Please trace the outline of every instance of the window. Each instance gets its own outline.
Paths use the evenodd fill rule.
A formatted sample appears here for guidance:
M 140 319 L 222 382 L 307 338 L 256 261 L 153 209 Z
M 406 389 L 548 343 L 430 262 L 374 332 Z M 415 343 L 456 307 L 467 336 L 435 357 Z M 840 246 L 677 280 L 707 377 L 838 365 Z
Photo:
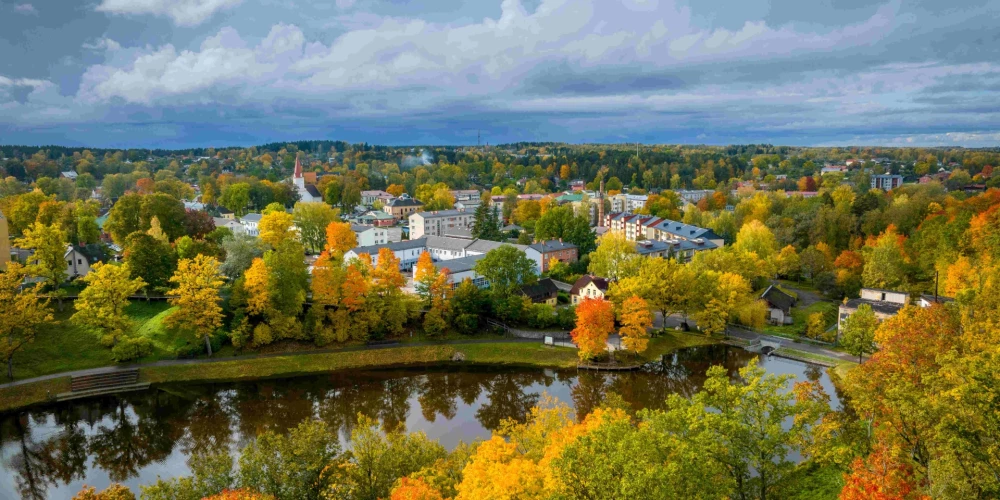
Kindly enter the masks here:
M 881 301 L 886 301 L 886 293 L 882 292 L 881 295 Z
M 83 263 L 82 259 L 78 259 L 78 264 L 82 265 Z

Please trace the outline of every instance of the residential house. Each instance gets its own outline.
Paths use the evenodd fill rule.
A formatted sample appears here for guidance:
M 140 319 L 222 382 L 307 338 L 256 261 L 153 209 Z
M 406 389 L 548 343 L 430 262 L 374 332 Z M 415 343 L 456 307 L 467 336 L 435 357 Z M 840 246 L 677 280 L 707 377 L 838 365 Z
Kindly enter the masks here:
M 895 315 L 909 303 L 909 296 L 904 292 L 870 288 L 861 288 L 860 298 L 850 299 L 839 306 L 838 317 L 838 330 L 842 330 L 844 321 L 863 304 L 869 305 L 879 320 L 884 320 Z
M 538 280 L 535 284 L 529 285 L 525 285 L 521 287 L 521 293 L 532 301 L 532 303 L 543 303 L 553 306 L 557 305 L 558 299 L 558 293 L 559 289 L 551 278 L 544 278 Z
M 768 319 L 771 324 L 780 325 L 788 325 L 793 323 L 793 319 L 791 315 L 791 308 L 796 304 L 796 299 L 792 296 L 776 286 L 770 285 L 762 294 L 760 298 L 766 302 L 768 307 Z
M 60 173 L 60 177 L 63 178 L 69 179 L 75 181 L 78 177 L 78 173 L 74 171 L 64 171 Z
M 903 177 L 900 175 L 884 174 L 872 175 L 870 187 L 873 189 L 880 189 L 885 191 L 889 191 L 902 185 L 903 181 Z
M 216 227 L 224 227 L 230 230 L 234 234 L 244 234 L 246 230 L 245 226 L 240 222 L 233 219 L 218 217 L 213 217 L 213 221 Z
M 358 257 L 362 254 L 368 254 L 372 265 L 376 267 L 378 260 L 378 253 L 381 248 L 387 248 L 391 250 L 399 261 L 400 270 L 405 271 L 411 270 L 416 263 L 420 256 L 426 248 L 426 239 L 418 239 L 393 242 L 370 246 L 360 246 L 347 251 L 344 256 L 345 261 Z
M 387 202 L 383 207 L 383 211 L 393 216 L 397 221 L 406 219 L 412 214 L 417 212 L 422 208 L 424 204 L 418 200 L 412 198 L 405 193 L 398 198 L 395 198 Z
M 244 229 L 244 232 L 252 236 L 259 236 L 259 225 L 262 215 L 258 213 L 249 213 L 241 218 L 240 222 Z
M 569 184 L 572 191 L 580 191 L 584 190 L 586 185 L 585 181 L 581 180 L 573 180 Z
M 0 212 L 0 271 L 6 270 L 7 263 L 10 261 L 11 249 L 10 250 L 9 227 L 8 222 L 1 210 Z
M 936 181 L 942 183 L 946 182 L 950 176 L 951 172 L 946 171 L 942 170 L 936 173 L 924 175 L 917 181 L 921 184 L 925 184 Z
M 362 247 L 366 246 L 381 245 L 389 243 L 389 234 L 388 228 L 369 225 L 351 224 L 351 229 L 355 234 L 358 246 Z
M 821 175 L 824 175 L 832 173 L 837 173 L 846 174 L 849 168 L 845 165 L 831 165 L 829 166 L 825 166 L 821 168 Z
M 573 305 L 577 305 L 585 299 L 603 299 L 608 291 L 609 283 L 605 278 L 598 277 L 591 275 L 584 275 L 575 282 L 570 292 L 571 301 Z
M 543 241 L 537 242 L 527 246 L 524 251 L 527 257 L 536 263 L 536 268 L 539 273 L 548 272 L 551 260 L 555 259 L 561 262 L 572 263 L 578 261 L 578 247 L 571 243 L 562 241 L 562 239 Z
M 220 215 L 221 219 L 222 218 L 235 220 L 236 218 L 235 213 L 230 210 L 224 207 L 219 206 L 221 207 L 218 208 Z
M 470 228 L 474 220 L 474 212 L 467 212 L 459 210 L 441 210 L 443 211 L 423 212 L 418 212 L 414 213 L 409 216 L 409 224 L 410 238 L 416 239 L 426 236 L 439 236 L 444 234 L 449 230 L 456 228 Z
M 365 190 L 361 192 L 361 204 L 367 207 L 372 207 L 377 202 L 381 202 L 383 206 L 387 203 L 395 198 L 392 194 L 381 190 Z
M 99 245 L 75 246 L 71 245 L 67 245 L 63 258 L 66 263 L 65 275 L 67 280 L 85 276 L 90 272 L 92 264 L 101 261 L 105 259 Z M 17 248 L 12 248 L 7 254 L 9 258 L 13 256 L 18 262 L 28 265 L 33 264 L 37 261 L 33 258 L 34 250 Z
M 379 227 L 385 227 L 394 226 L 396 219 L 390 214 L 380 210 L 371 210 L 358 217 L 358 222 L 362 224 L 378 226 Z

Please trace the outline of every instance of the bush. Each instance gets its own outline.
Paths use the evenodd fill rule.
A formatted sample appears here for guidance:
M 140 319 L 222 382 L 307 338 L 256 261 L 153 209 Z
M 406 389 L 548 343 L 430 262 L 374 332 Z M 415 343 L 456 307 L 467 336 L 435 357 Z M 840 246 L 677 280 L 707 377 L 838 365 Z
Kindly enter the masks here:
M 575 307 L 557 308 L 558 324 L 561 329 L 568 330 L 575 328 L 576 320 Z
M 112 349 L 112 357 L 117 362 L 123 362 L 138 359 L 150 355 L 153 350 L 153 344 L 148 338 L 142 337 L 137 337 L 133 338 L 126 338 L 118 342 L 116 346 Z
M 554 325 L 558 322 L 558 318 L 553 307 L 547 304 L 532 304 L 527 315 L 528 325 L 533 328 L 537 328 L 541 329 L 548 328 Z

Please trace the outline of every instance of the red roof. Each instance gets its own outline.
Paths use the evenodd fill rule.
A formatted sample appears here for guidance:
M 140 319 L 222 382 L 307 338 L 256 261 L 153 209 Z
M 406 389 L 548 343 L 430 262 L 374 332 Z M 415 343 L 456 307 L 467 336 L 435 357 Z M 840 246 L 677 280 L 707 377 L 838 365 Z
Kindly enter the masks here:
M 299 158 L 297 155 L 293 174 L 293 178 L 302 178 L 303 176 L 301 163 Z

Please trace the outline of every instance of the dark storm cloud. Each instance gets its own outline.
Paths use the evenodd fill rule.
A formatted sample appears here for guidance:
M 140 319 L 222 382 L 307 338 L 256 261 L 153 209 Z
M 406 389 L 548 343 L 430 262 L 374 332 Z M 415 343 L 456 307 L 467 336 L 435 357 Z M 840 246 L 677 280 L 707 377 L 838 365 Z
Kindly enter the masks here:
M 324 137 L 395 144 L 474 143 L 479 130 L 492 143 L 524 140 L 686 142 L 712 143 L 759 142 L 799 144 L 867 142 L 991 145 L 1000 130 L 1000 30 L 1000 0 L 979 3 L 837 0 L 806 2 L 790 0 L 703 1 L 627 0 L 440 1 L 341 0 L 320 5 L 284 0 L 143 0 L 99 0 L 60 9 L 61 1 L 32 2 L 34 13 L 0 16 L 0 30 L 13 34 L 0 41 L 0 52 L 11 55 L 0 62 L 0 129 L 6 142 L 176 147 Z

